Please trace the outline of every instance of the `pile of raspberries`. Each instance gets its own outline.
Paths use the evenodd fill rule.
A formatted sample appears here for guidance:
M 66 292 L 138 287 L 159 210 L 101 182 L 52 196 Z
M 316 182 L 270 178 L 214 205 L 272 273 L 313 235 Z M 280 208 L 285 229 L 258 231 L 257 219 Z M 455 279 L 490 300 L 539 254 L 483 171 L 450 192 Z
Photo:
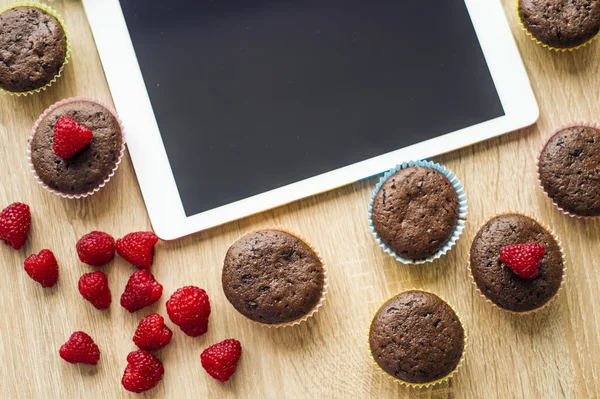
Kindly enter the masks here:
M 162 295 L 163 287 L 149 271 L 153 263 L 155 245 L 159 239 L 153 232 L 133 232 L 115 241 L 112 236 L 104 232 L 92 231 L 81 238 L 75 245 L 80 262 L 96 267 L 100 267 L 112 261 L 116 253 L 138 268 L 130 277 L 120 299 L 121 306 L 130 312 L 135 312 L 156 302 Z M 141 320 L 133 336 L 133 341 L 140 349 L 128 354 L 126 367 L 121 382 L 126 390 L 138 393 L 144 392 L 157 386 L 164 374 L 163 363 L 150 351 L 157 351 L 169 344 L 172 338 L 172 332 L 161 315 L 154 313 Z M 197 337 L 206 333 L 211 310 L 209 298 L 205 290 L 194 286 L 185 286 L 175 291 L 166 303 L 166 309 L 170 320 L 189 336 Z M 234 373 L 241 354 L 241 343 L 234 339 L 228 339 L 204 349 L 200 357 L 203 368 L 214 378 L 222 382 L 227 381 Z M 21 249 L 27 241 L 31 224 L 31 213 L 28 205 L 21 203 L 13 203 L 0 212 L 0 240 L 16 250 Z M 91 336 L 82 331 L 75 331 L 60 349 L 59 354 L 66 362 L 96 365 L 100 358 L 100 351 Z M 44 288 L 52 287 L 57 283 L 59 272 L 58 262 L 51 250 L 44 249 L 37 254 L 32 254 L 24 260 L 24 268 L 27 274 Z M 108 309 L 111 304 L 111 294 L 107 277 L 101 270 L 82 274 L 78 284 L 80 294 L 98 310 Z

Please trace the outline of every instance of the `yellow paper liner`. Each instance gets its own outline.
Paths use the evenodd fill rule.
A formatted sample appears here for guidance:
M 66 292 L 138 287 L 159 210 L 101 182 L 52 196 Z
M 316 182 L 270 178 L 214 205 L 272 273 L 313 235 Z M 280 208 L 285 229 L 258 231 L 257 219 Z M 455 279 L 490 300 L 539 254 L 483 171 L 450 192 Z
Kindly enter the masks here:
M 455 307 L 438 294 L 427 290 L 412 288 L 398 293 L 384 301 L 382 304 L 373 314 L 367 335 L 367 346 L 370 358 L 375 366 L 379 369 L 382 374 L 396 383 L 411 388 L 427 388 L 447 381 L 455 375 L 463 364 L 466 356 L 468 344 L 468 336 L 467 331 L 461 318 Z M 445 376 L 437 380 L 424 383 L 414 383 L 402 380 L 388 373 L 380 367 L 374 358 L 370 346 L 370 329 L 378 310 L 390 300 L 408 291 L 419 291 L 432 294 L 438 297 L 447 304 L 449 305 L 456 315 L 460 323 L 463 328 L 464 334 L 463 350 L 460 358 L 457 364 L 453 370 Z
M 71 97 L 57 102 L 46 109 L 40 116 L 35 123 L 30 134 L 27 144 L 26 156 L 29 167 L 36 181 L 45 189 L 63 198 L 74 199 L 84 198 L 92 195 L 99 191 L 109 182 L 116 172 L 123 158 L 126 147 L 126 140 L 125 131 L 122 122 L 114 109 L 103 102 L 86 97 Z M 52 112 L 57 108 L 72 103 L 81 101 L 94 103 L 99 105 L 106 109 L 116 120 L 119 125 L 121 132 L 121 146 L 117 160 L 108 175 L 97 186 L 85 193 L 71 194 L 61 192 L 50 187 L 44 182 L 40 178 L 35 168 L 31 157 L 32 151 L 31 145 L 34 137 L 42 121 Z
M 516 4 L 516 12 L 518 21 L 521 28 L 534 42 L 549 50 L 552 50 L 558 52 L 574 51 L 586 46 L 595 40 L 599 36 L 600 32 L 595 35 L 587 41 L 579 45 L 573 47 L 565 48 L 560 48 L 551 46 L 542 42 L 538 39 L 530 32 L 528 30 L 523 23 L 519 11 L 519 0 L 517 0 L 515 4 Z
M 510 215 L 517 214 L 534 220 L 548 232 L 550 233 L 559 246 L 563 267 L 563 272 L 561 282 L 559 288 L 552 298 L 538 308 L 527 311 L 518 312 L 506 309 L 498 305 L 485 296 L 478 286 L 473 276 L 470 261 L 470 253 L 467 259 L 468 272 L 472 283 L 479 294 L 483 299 L 494 307 L 510 314 L 523 315 L 528 315 L 540 311 L 550 305 L 558 296 L 564 285 L 564 282 L 566 278 L 566 256 L 561 241 L 555 232 L 547 225 L 536 218 L 533 217 L 520 212 L 512 211 L 502 212 L 491 217 L 481 224 L 477 232 L 473 237 L 469 246 L 470 249 L 477 234 L 490 220 L 496 217 L 504 215 Z
M 596 219 L 600 218 L 600 216 L 588 216 L 580 215 L 567 211 L 555 202 L 550 196 L 542 184 L 539 166 L 541 154 L 550 140 L 557 134 L 561 131 L 569 128 L 576 127 L 589 127 L 600 131 L 600 125 L 595 123 L 587 122 L 575 122 L 563 126 L 557 130 L 546 140 L 544 142 L 538 154 L 536 161 L 536 167 L 538 183 L 541 189 L 552 202 L 554 206 L 560 210 L 564 214 L 570 217 L 581 219 Z
M 299 324 L 307 320 L 315 315 L 323 304 L 326 298 L 328 283 L 328 275 L 326 266 L 320 254 L 312 244 L 307 239 L 300 235 L 281 227 L 265 227 L 263 228 L 259 228 L 248 231 L 238 238 L 236 242 L 240 239 L 249 234 L 270 230 L 273 231 L 278 231 L 286 233 L 299 239 L 309 247 L 315 254 L 318 258 L 323 268 L 323 287 L 321 297 L 315 306 L 306 314 L 302 317 L 298 319 L 283 323 L 273 324 L 262 323 L 251 319 L 245 316 L 251 323 L 271 328 L 291 327 Z
M 65 67 L 69 61 L 71 50 L 71 45 L 67 28 L 64 21 L 57 11 L 46 5 L 34 1 L 32 2 L 21 2 L 15 3 L 0 9 L 0 14 L 11 9 L 19 7 L 34 7 L 40 9 L 53 16 L 60 24 L 65 34 L 66 48 L 65 59 L 57 74 L 53 78 L 52 80 L 42 87 L 27 91 L 21 92 L 13 92 L 0 87 L 0 92 L 17 96 L 24 96 L 31 95 L 35 93 L 39 93 L 43 90 L 45 90 L 54 84 L 60 76 L 61 77 Z

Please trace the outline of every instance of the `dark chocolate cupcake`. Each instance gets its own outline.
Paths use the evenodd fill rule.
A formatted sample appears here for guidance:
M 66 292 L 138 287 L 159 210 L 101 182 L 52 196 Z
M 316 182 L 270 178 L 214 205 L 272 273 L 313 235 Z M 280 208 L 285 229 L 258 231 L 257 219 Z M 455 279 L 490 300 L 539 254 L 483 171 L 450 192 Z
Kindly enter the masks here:
M 70 49 L 68 38 L 62 21 L 55 11 L 45 5 L 34 3 L 23 3 L 10 6 L 0 12 L 0 90 L 16 95 L 29 94 L 47 88 L 59 77 L 68 60 Z
M 443 255 L 453 246 L 460 236 L 464 227 L 467 213 L 467 200 L 462 186 L 454 174 L 445 168 L 432 162 L 422 161 L 412 161 L 398 166 L 385 174 L 380 180 L 371 198 L 369 213 L 370 227 L 377 242 L 385 251 L 399 261 L 407 264 L 429 262 Z
M 579 217 L 600 217 L 600 127 L 587 123 L 577 123 L 562 128 L 549 139 L 541 151 L 538 158 L 538 174 L 540 183 L 544 191 L 558 208 L 568 215 Z
M 452 307 L 436 295 L 425 291 L 412 290 L 403 292 L 384 303 L 375 315 L 371 323 L 369 334 L 369 344 L 372 358 L 381 369 L 400 383 L 415 387 L 429 386 L 447 380 L 458 368 L 464 356 L 466 344 L 466 335 L 460 319 Z
M 115 113 L 106 106 L 96 101 L 84 98 L 71 98 L 59 102 L 53 105 L 42 114 L 34 126 L 28 145 L 27 154 L 31 169 L 37 181 L 45 188 L 54 193 L 66 198 L 79 198 L 89 196 L 100 190 L 110 179 L 116 171 L 124 153 L 125 143 L 122 125 Z M 57 120 L 64 116 L 68 116 L 80 125 L 92 131 L 92 138 L 88 145 L 71 158 L 63 159 L 56 154 L 53 148 L 54 127 Z
M 548 0 L 518 0 L 518 16 L 523 27 L 526 31 L 537 43 L 554 50 L 571 50 L 576 49 L 590 42 L 598 33 L 600 29 L 600 1 L 592 0 L 584 2 L 580 1 Z
M 233 244 L 226 254 L 222 274 L 222 284 L 225 295 L 236 310 L 251 320 L 264 325 L 280 327 L 298 324 L 314 314 L 324 301 L 327 285 L 327 275 L 324 263 L 314 249 L 304 240 L 282 229 L 267 229 L 248 233 Z
M 521 314 L 542 309 L 556 296 L 562 284 L 565 273 L 565 257 L 559 239 L 548 227 L 529 217 L 518 213 L 505 213 L 493 217 L 480 228 L 473 241 L 470 250 L 469 267 L 474 283 L 484 298 L 501 309 Z M 543 248 L 539 257 L 535 261 L 536 272 L 529 276 L 525 277 L 515 270 L 513 265 L 507 265 L 501 253 L 512 247 L 524 247 L 532 245 L 540 246 Z M 529 253 L 525 252 L 516 256 L 524 262 L 531 261 Z

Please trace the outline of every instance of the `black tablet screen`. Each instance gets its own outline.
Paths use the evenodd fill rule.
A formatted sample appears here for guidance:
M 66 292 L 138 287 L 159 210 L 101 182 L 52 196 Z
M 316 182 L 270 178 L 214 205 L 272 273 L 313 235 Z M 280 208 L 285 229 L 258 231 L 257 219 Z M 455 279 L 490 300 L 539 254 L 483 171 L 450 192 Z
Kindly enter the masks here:
M 402 1 L 393 0 L 121 0 L 121 4 L 184 207 L 188 216 L 348 165 L 462 128 L 501 116 L 504 112 L 463 0 Z

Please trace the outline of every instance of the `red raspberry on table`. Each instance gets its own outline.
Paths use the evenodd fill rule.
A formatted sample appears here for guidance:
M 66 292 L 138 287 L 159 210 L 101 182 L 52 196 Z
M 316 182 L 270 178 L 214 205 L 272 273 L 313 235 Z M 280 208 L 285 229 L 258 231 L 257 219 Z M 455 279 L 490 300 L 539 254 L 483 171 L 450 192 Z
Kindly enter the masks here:
M 81 295 L 95 307 L 100 310 L 107 309 L 111 303 L 111 295 L 106 275 L 100 271 L 96 271 L 89 273 L 83 274 L 80 279 L 78 284 L 78 288 Z
M 27 240 L 31 224 L 31 215 L 29 206 L 23 203 L 16 202 L 10 205 L 0 212 L 0 240 L 2 240 L 8 245 L 18 250 L 24 245 Z
M 59 351 L 60 357 L 70 363 L 80 363 L 96 365 L 100 357 L 100 352 L 98 347 L 90 336 L 84 332 L 78 331 L 73 333 L 67 342 L 61 346 Z
M 183 332 L 189 336 L 195 337 L 205 334 L 208 328 L 208 321 L 211 311 L 209 298 L 205 290 L 194 286 L 187 286 L 177 290 L 166 303 L 167 312 L 172 322 L 180 327 Z
M 138 270 L 131 275 L 128 281 L 120 300 L 121 305 L 130 312 L 134 312 L 157 301 L 161 297 L 163 288 L 162 285 L 157 282 L 152 274 L 146 270 Z
M 122 384 L 125 389 L 131 392 L 140 393 L 144 392 L 153 388 L 159 383 L 163 376 L 164 372 L 164 368 L 160 360 L 148 352 L 141 349 L 130 353 L 127 357 L 127 364 L 122 379 Z
M 54 127 L 52 144 L 55 154 L 63 159 L 67 159 L 71 158 L 78 153 L 89 144 L 93 136 L 92 131 L 81 125 L 71 117 L 64 115 L 59 118 L 55 123 Z
M 148 269 L 153 265 L 154 246 L 158 241 L 158 237 L 152 232 L 133 232 L 116 241 L 116 245 L 117 253 L 131 263 L 139 268 Z
M 82 262 L 92 266 L 102 266 L 110 262 L 114 258 L 115 248 L 115 241 L 113 237 L 106 233 L 98 231 L 93 231 L 83 236 L 77 243 L 76 246 L 78 257 Z
M 517 275 L 525 279 L 532 279 L 538 277 L 539 267 L 539 262 L 543 257 L 546 249 L 541 245 L 537 243 L 527 243 L 525 244 L 521 244 L 509 245 L 502 248 L 500 254 L 500 260 Z
M 169 344 L 172 338 L 172 331 L 165 325 L 163 317 L 155 313 L 143 318 L 140 322 L 135 332 L 133 339 L 134 343 L 140 348 L 146 350 L 158 350 Z
M 201 363 L 204 369 L 214 378 L 222 382 L 226 381 L 233 375 L 236 370 L 236 367 L 241 355 L 241 350 L 242 350 L 240 342 L 234 339 L 228 339 L 209 347 L 202 352 L 201 356 Z
M 45 288 L 54 286 L 58 279 L 58 265 L 54 255 L 49 249 L 43 249 L 38 255 L 32 254 L 24 261 L 24 268 L 28 275 L 35 281 L 39 283 Z

